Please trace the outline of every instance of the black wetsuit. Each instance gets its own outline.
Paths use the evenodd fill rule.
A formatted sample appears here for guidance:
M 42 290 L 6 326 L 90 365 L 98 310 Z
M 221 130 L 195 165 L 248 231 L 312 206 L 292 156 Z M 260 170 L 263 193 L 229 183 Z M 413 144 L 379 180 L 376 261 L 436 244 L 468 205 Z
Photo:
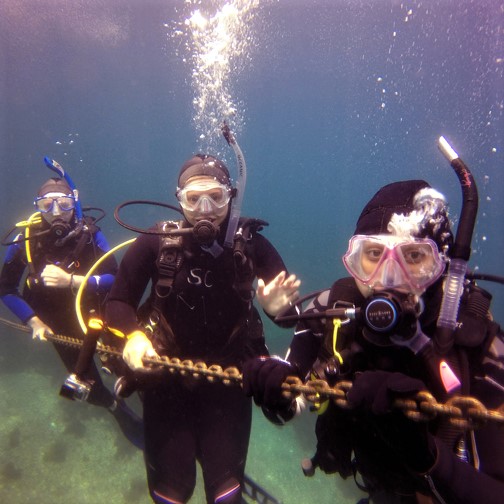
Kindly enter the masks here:
M 356 411 L 342 409 L 329 402 L 327 410 L 318 417 L 316 430 L 318 443 L 315 459 L 326 472 L 338 472 L 344 478 L 353 475 L 356 469 L 360 475 L 356 480 L 365 481 L 374 503 L 417 502 L 415 492 L 427 494 L 437 502 L 435 494 L 429 486 L 424 476 L 407 470 L 394 451 L 377 433 L 371 417 L 361 417 Z M 457 457 L 451 446 L 454 432 L 445 421 L 431 422 L 431 432 L 438 448 L 437 459 L 429 475 L 436 490 L 446 503 L 500 503 L 504 494 L 504 435 L 495 422 L 489 422 L 481 428 L 474 431 L 474 438 L 466 437 L 469 459 L 479 464 L 479 470 Z M 477 316 L 469 311 L 467 299 L 463 296 L 458 319 L 461 326 L 456 333 L 455 346 L 448 359 L 456 353 L 466 378 L 463 382 L 461 394 L 476 397 L 488 408 L 496 409 L 504 403 L 504 359 L 489 346 L 504 337 L 499 326 L 484 316 Z M 340 328 L 337 338 L 337 347 L 345 363 L 339 376 L 329 377 L 335 384 L 340 379 L 353 379 L 354 373 L 379 370 L 402 373 L 420 379 L 427 384 L 433 383 L 426 366 L 409 349 L 392 346 L 379 347 L 373 343 L 371 332 L 364 337 L 363 326 L 354 320 Z M 308 376 L 312 369 L 319 375 L 323 374 L 332 355 L 332 327 L 326 327 L 325 319 L 314 318 L 299 322 L 290 350 L 289 361 L 296 366 L 302 376 Z M 336 281 L 331 294 L 329 290 L 318 295 L 304 312 L 323 312 L 337 300 L 345 301 L 360 307 L 365 302 L 351 277 Z M 441 298 L 441 287 L 439 281 L 424 294 L 425 309 L 420 319 L 423 332 L 430 337 L 434 335 Z
M 107 304 L 107 323 L 127 334 L 139 329 L 137 311 L 149 280 L 153 286 L 147 302 L 139 312 L 148 315 L 156 306 L 162 318 L 153 337 L 154 347 L 159 354 L 213 364 L 241 367 L 241 363 L 249 357 L 267 354 L 261 320 L 251 301 L 252 279 L 261 277 L 267 283 L 286 268 L 281 257 L 266 238 L 254 231 L 245 249 L 252 267 L 248 273 L 249 281 L 237 286 L 231 249 L 226 249 L 217 259 L 187 237 L 183 241 L 183 261 L 174 278 L 171 293 L 162 300 L 155 295 L 155 288 L 159 275 L 156 263 L 160 246 L 160 236 L 142 234 L 129 248 L 122 261 Z M 241 503 L 239 486 L 242 484 L 251 426 L 251 402 L 238 386 L 226 386 L 221 383 L 209 383 L 205 380 L 166 374 L 149 387 L 148 380 L 143 395 L 145 436 L 146 445 L 145 456 L 150 493 L 155 502 L 187 501 L 194 492 L 197 459 L 202 466 L 207 502 Z M 217 240 L 222 244 L 223 235 Z
M 81 233 L 60 246 L 55 245 L 56 239 L 49 234 L 36 237 L 37 227 L 33 226 L 30 247 L 32 258 L 32 267 L 28 265 L 24 240 L 10 245 L 0 276 L 0 298 L 24 324 L 35 315 L 51 328 L 54 333 L 79 338 L 83 337 L 75 309 L 75 294 L 70 287 L 66 288 L 45 287 L 38 277 L 46 265 L 54 264 L 75 275 L 85 275 L 93 264 L 108 250 L 108 245 L 102 233 L 96 226 L 89 224 Z M 91 309 L 98 313 L 112 282 L 117 266 L 114 257 L 108 257 L 97 269 L 88 283 L 82 302 L 82 314 L 87 317 Z M 115 399 L 103 383 L 96 365 L 92 363 L 87 379 L 95 383 L 87 401 L 93 404 L 110 408 Z M 68 371 L 73 373 L 79 353 L 79 348 L 54 343 L 54 346 Z M 24 283 L 20 292 L 20 285 L 28 268 L 28 282 Z M 42 223 L 42 230 L 46 229 Z

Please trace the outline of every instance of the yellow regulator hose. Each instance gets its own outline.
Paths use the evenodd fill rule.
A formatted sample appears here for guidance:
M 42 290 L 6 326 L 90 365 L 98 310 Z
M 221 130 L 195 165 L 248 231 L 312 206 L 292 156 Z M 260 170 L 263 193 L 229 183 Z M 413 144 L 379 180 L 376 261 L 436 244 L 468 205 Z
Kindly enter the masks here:
M 120 249 L 134 242 L 137 238 L 132 238 L 116 246 L 107 252 L 94 263 L 85 276 L 81 284 L 78 289 L 75 301 L 75 308 L 79 324 L 84 334 L 87 334 L 87 328 L 86 324 L 83 319 L 82 315 L 81 304 L 81 299 L 89 278 L 90 278 L 98 266 L 110 256 Z

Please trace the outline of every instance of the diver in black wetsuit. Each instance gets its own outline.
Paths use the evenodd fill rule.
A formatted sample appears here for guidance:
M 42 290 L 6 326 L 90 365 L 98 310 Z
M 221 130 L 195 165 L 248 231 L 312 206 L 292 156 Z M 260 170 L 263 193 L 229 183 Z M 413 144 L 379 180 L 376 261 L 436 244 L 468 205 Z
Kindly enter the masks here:
M 264 222 L 240 218 L 235 246 L 224 245 L 232 211 L 231 202 L 235 195 L 226 166 L 213 156 L 198 154 L 184 164 L 179 174 L 177 196 L 185 219 L 178 223 L 160 223 L 156 229 L 195 227 L 193 233 L 178 236 L 143 234 L 130 246 L 121 263 L 106 306 L 106 317 L 109 328 L 127 335 L 123 355 L 125 361 L 136 373 L 143 401 L 146 449 L 145 456 L 150 495 L 155 503 L 172 503 L 187 502 L 193 493 L 196 479 L 196 460 L 201 464 L 208 503 L 240 503 L 251 424 L 251 402 L 239 388 L 195 378 L 143 369 L 142 357 L 156 354 L 240 368 L 243 361 L 254 356 L 267 354 L 261 319 L 252 302 L 254 279 L 259 278 L 258 301 L 271 318 L 297 298 L 299 284 L 294 275 L 287 276 L 285 266 L 278 252 L 257 230 Z M 152 286 L 147 302 L 138 308 L 149 281 Z
M 253 359 L 245 363 L 243 371 L 244 391 L 262 406 L 266 416 L 280 424 L 292 418 L 292 402 L 281 395 L 280 384 L 290 375 L 305 379 L 322 378 L 332 386 L 342 380 L 355 380 L 347 396 L 351 409 L 343 409 L 330 401 L 321 402 L 316 426 L 317 452 L 306 468 L 308 473 L 317 466 L 327 473 L 339 473 L 344 479 L 352 475 L 374 503 L 406 503 L 425 502 L 485 504 L 502 502 L 504 491 L 504 434 L 494 421 L 478 429 L 466 431 L 453 427 L 444 417 L 428 423 L 414 422 L 392 406 L 395 398 L 414 395 L 419 390 L 429 390 L 440 403 L 457 394 L 474 396 L 488 408 L 497 409 L 504 403 L 504 357 L 497 352 L 497 342 L 503 340 L 503 331 L 492 319 L 489 310 L 491 296 L 468 279 L 464 284 L 456 326 L 450 345 L 439 337 L 439 316 L 447 274 L 447 257 L 453 262 L 454 242 L 443 196 L 423 181 L 414 180 L 389 184 L 378 191 L 361 213 L 343 262 L 352 276 L 335 281 L 331 289 L 318 294 L 305 310 L 297 326 L 286 361 L 272 358 Z
M 24 323 L 31 327 L 34 339 L 46 340 L 46 334 L 59 334 L 83 339 L 75 309 L 75 294 L 90 267 L 110 248 L 103 234 L 90 218 L 82 217 L 77 191 L 73 191 L 65 178 L 51 178 L 42 185 L 35 200 L 35 206 L 40 214 L 27 221 L 28 240 L 19 235 L 9 246 L 0 276 L 0 297 L 4 304 Z M 106 408 L 111 412 L 128 439 L 138 446 L 142 445 L 141 420 L 121 401 L 117 401 L 112 392 L 107 389 L 94 362 L 92 361 L 86 379 L 91 385 L 87 402 Z M 93 310 L 98 312 L 113 281 L 117 268 L 116 260 L 111 256 L 105 260 L 89 280 L 82 304 L 86 314 Z M 80 353 L 78 348 L 55 343 L 54 346 L 67 370 L 72 373 Z M 27 271 L 26 283 L 22 281 Z

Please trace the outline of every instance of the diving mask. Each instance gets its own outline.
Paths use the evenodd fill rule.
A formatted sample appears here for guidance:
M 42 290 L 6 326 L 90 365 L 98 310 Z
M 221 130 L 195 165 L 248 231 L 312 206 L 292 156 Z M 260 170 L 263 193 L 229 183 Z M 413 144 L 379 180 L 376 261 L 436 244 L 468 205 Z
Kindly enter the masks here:
M 34 202 L 36 209 L 42 213 L 46 213 L 53 212 L 55 203 L 61 211 L 67 212 L 72 210 L 75 208 L 76 202 L 75 198 L 73 196 L 65 195 L 62 193 L 49 193 L 41 197 L 37 197 Z
M 215 180 L 200 180 L 187 184 L 183 189 L 178 189 L 176 195 L 182 208 L 187 211 L 192 212 L 197 211 L 203 213 L 208 213 L 224 207 L 229 203 L 231 196 L 231 188 L 225 185 L 221 184 Z
M 418 294 L 422 293 L 441 276 L 445 268 L 445 261 L 438 251 L 436 243 L 432 240 L 425 238 L 421 239 L 400 237 L 392 235 L 355 235 L 350 240 L 348 250 L 343 258 L 344 265 L 352 276 L 357 280 L 373 289 L 400 289 Z

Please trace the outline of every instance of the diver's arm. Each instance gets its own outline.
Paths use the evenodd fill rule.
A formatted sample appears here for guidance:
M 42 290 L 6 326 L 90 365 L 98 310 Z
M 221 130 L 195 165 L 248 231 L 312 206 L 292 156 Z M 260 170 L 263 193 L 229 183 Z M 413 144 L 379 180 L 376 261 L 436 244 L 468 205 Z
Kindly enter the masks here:
M 256 269 L 257 277 L 262 279 L 266 284 L 272 281 L 280 272 L 285 271 L 287 274 L 287 269 L 283 260 L 276 248 L 263 236 L 260 233 L 255 234 L 253 239 L 254 249 L 254 262 Z
M 110 247 L 105 237 L 105 236 L 101 230 L 98 230 L 94 235 L 94 239 L 97 246 L 104 253 L 108 252 L 110 249 Z
M 52 288 L 77 290 L 85 280 L 85 275 L 75 274 L 58 264 L 47 264 L 41 272 L 40 277 L 45 286 Z M 108 292 L 112 286 L 117 270 L 117 262 L 113 256 L 108 256 L 104 260 L 97 268 L 93 275 L 88 278 L 86 288 L 87 292 Z M 109 249 L 108 244 L 100 230 L 93 235 L 92 240 L 80 253 L 76 260 L 82 263 L 91 263 L 103 256 Z
M 22 323 L 27 323 L 31 318 L 35 316 L 35 312 L 34 311 L 27 302 L 23 300 L 20 296 L 11 294 L 6 294 L 8 295 L 0 296 L 0 298 L 6 307 L 16 316 L 17 316 Z
M 504 481 L 498 480 L 475 469 L 469 464 L 461 461 L 444 443 L 437 441 L 438 454 L 436 462 L 433 468 L 425 477 L 432 491 L 437 493 L 447 502 L 453 502 L 471 504 L 501 504 L 504 493 Z M 495 457 L 502 457 L 502 453 L 497 452 Z
M 35 312 L 25 300 L 21 296 L 19 290 L 19 286 L 26 268 L 26 261 L 23 249 L 19 243 L 14 243 L 9 246 L 4 264 L 0 276 L 0 298 L 5 305 L 22 323 L 26 323 L 31 318 L 35 316 Z
M 135 242 L 130 245 L 121 263 L 106 304 L 106 318 L 108 326 L 118 330 L 127 335 L 140 329 L 137 321 L 136 312 L 145 290 L 150 280 L 157 274 L 156 261 L 159 244 L 159 237 L 152 235 L 141 235 Z
M 108 301 L 106 304 L 106 313 L 105 317 L 107 322 L 107 326 L 115 331 L 118 331 L 125 336 L 131 334 L 139 330 L 139 326 L 137 322 L 135 307 L 125 302 L 114 299 Z
M 159 245 L 159 237 L 150 235 L 141 235 L 128 249 L 121 263 L 109 296 L 109 300 L 106 305 L 106 320 L 110 330 L 117 335 L 122 335 L 124 344 L 123 353 L 123 359 L 132 370 L 144 369 L 143 358 L 157 355 L 150 340 L 137 320 L 136 311 L 149 281 L 157 276 L 156 261 Z
M 275 321 L 275 316 L 284 311 L 292 301 L 298 298 L 300 282 L 295 276 L 289 274 L 283 260 L 278 252 L 275 248 L 266 238 L 259 234 L 254 235 L 254 261 L 258 283 L 257 299 L 264 312 L 273 322 L 282 327 L 292 327 L 296 322 L 281 322 Z M 292 308 L 292 314 L 296 313 Z
M 91 292 L 95 292 L 99 291 L 104 292 L 108 292 L 111 288 L 118 270 L 117 262 L 114 256 L 110 255 L 98 267 L 95 274 L 89 277 L 86 288 Z M 94 235 L 95 244 L 98 250 L 98 258 L 101 257 L 111 249 L 104 235 L 100 229 Z M 78 288 L 82 282 L 84 277 L 79 278 L 74 274 L 72 287 Z
M 293 274 L 287 276 L 286 272 L 282 271 L 270 282 L 266 285 L 263 279 L 259 278 L 256 293 L 257 299 L 260 305 L 270 318 L 275 317 L 283 312 L 291 306 L 292 307 L 295 302 L 299 297 L 300 280 Z
M 287 357 L 287 360 L 299 370 L 301 376 L 307 377 L 318 355 L 320 347 L 323 341 L 325 328 L 325 319 L 314 318 L 301 320 L 297 323 L 294 334 Z M 326 309 L 330 291 L 326 290 L 319 294 L 316 299 L 309 304 L 303 312 L 304 314 L 318 313 Z

